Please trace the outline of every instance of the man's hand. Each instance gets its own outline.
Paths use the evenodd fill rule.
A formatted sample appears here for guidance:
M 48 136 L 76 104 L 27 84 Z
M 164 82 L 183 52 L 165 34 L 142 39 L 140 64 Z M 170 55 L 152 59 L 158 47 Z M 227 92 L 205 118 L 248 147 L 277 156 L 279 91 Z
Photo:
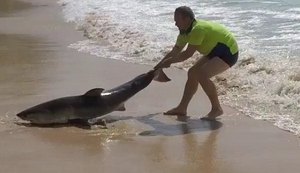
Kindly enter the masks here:
M 154 68 L 154 69 L 165 68 L 169 68 L 172 63 L 171 60 L 171 58 L 167 58 L 169 59 L 166 59 L 157 64 Z

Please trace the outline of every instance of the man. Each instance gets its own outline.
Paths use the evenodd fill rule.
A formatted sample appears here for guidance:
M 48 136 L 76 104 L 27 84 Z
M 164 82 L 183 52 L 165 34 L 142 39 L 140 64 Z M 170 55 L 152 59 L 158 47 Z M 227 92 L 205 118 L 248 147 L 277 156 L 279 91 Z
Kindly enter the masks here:
M 182 98 L 178 106 L 164 113 L 167 115 L 174 115 L 185 116 L 187 112 L 187 108 L 190 101 L 197 90 L 199 83 L 210 100 L 212 107 L 210 112 L 204 117 L 201 119 L 213 120 L 224 113 L 219 102 L 216 87 L 210 79 L 214 76 L 223 72 L 236 63 L 238 56 L 238 45 L 233 35 L 222 25 L 210 21 L 198 20 L 195 19 L 193 11 L 188 6 L 181 6 L 176 9 L 174 15 L 175 24 L 178 28 L 180 32 L 177 38 L 176 44 L 170 52 L 154 67 L 155 69 L 168 68 L 173 63 L 181 62 L 191 57 L 196 51 L 200 52 L 204 56 L 195 63 L 188 71 L 188 77 Z M 187 47 L 183 52 L 182 50 L 187 45 Z

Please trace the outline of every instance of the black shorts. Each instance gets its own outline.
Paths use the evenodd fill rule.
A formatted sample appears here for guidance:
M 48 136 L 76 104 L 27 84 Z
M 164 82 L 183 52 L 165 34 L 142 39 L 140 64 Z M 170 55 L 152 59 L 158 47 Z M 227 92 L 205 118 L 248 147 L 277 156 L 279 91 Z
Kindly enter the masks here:
M 213 49 L 207 56 L 210 59 L 215 57 L 219 57 L 221 59 L 231 67 L 237 62 L 238 56 L 238 52 L 234 54 L 231 53 L 230 48 L 226 45 L 222 43 L 218 43 Z

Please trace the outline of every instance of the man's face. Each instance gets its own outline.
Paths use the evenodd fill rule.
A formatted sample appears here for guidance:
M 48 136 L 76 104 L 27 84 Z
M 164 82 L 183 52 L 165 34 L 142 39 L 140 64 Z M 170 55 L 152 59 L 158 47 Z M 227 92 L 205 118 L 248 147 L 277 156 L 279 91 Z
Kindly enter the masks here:
M 180 31 L 186 31 L 190 25 L 190 19 L 187 17 L 182 16 L 180 13 L 175 13 L 174 16 L 175 25 L 177 26 Z

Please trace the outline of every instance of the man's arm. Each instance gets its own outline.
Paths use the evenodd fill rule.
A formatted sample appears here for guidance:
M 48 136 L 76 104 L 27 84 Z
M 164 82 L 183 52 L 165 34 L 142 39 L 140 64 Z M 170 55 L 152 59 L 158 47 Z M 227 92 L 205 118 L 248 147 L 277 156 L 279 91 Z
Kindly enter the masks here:
M 178 55 L 184 47 L 185 46 L 181 46 L 175 45 L 170 52 L 166 54 L 164 58 L 154 67 L 154 69 L 158 68 L 162 62 L 163 62 L 167 59 L 178 56 Z
M 172 54 L 173 49 L 170 53 L 172 55 L 168 55 L 168 53 L 165 58 L 155 67 L 158 68 L 164 68 L 168 67 L 173 63 L 181 62 L 184 61 L 189 58 L 194 54 L 197 49 L 197 46 L 189 44 L 186 50 L 180 53 L 179 53 L 180 51 L 175 54 Z M 182 50 L 182 49 L 183 48 L 179 49 Z
M 193 56 L 193 55 L 197 49 L 197 46 L 193 45 L 191 45 L 189 44 L 186 50 L 180 53 L 176 56 L 171 59 L 170 60 L 171 65 L 173 63 L 181 62 L 186 60 L 192 56 Z
M 175 57 L 181 52 L 184 47 L 185 46 L 179 46 L 175 45 L 172 49 L 163 59 L 163 60 L 167 59 L 171 57 Z

